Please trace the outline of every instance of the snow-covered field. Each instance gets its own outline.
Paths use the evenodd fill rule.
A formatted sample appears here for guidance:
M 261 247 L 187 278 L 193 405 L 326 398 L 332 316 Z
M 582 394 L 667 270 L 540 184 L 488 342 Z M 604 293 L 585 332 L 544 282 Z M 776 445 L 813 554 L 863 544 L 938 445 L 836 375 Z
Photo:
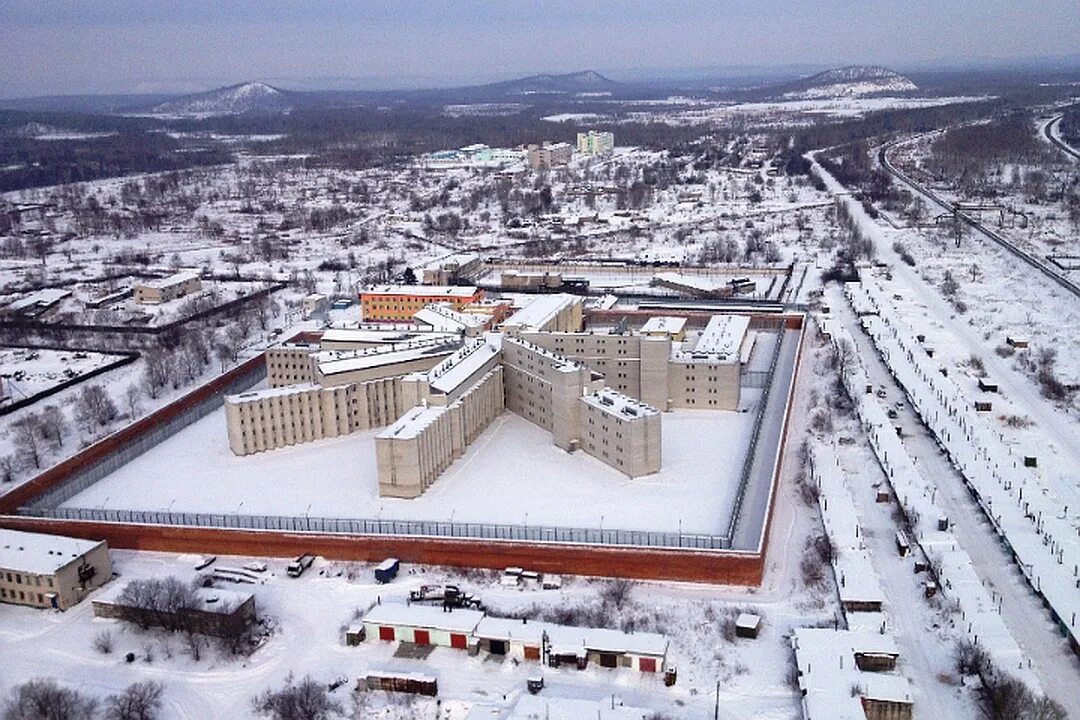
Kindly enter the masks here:
M 154 510 L 399 520 L 422 520 L 678 532 L 716 534 L 726 527 L 752 423 L 752 413 L 684 410 L 663 414 L 663 466 L 659 473 L 632 480 L 582 451 L 571 455 L 553 445 L 549 433 L 510 412 L 499 417 L 420 499 L 379 498 L 374 447 L 375 430 L 239 458 L 228 447 L 224 411 L 218 411 L 188 427 L 65 503 L 66 507 Z M 743 406 L 748 408 L 760 391 L 744 390 Z
M 3 385 L 3 396 L 18 401 L 45 391 L 66 381 L 88 373 L 118 360 L 120 356 L 93 352 L 57 350 L 33 348 L 0 348 L 0 375 Z

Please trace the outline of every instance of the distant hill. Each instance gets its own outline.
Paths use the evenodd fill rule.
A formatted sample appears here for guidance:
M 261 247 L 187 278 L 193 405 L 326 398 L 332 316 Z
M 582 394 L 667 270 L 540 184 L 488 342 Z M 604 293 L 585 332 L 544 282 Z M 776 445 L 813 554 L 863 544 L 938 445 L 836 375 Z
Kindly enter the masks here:
M 906 93 L 918 90 L 917 86 L 910 79 L 888 68 L 877 66 L 847 66 L 826 71 L 772 88 L 773 94 L 786 99 L 828 99 L 876 95 Z
M 621 84 L 591 70 L 565 74 L 541 74 L 470 88 L 477 91 L 495 94 L 516 95 L 541 94 L 572 94 L 594 92 L 613 92 L 622 88 Z
M 298 93 L 279 89 L 261 82 L 247 82 L 200 93 L 180 96 L 141 110 L 147 114 L 181 116 L 201 116 L 252 113 L 270 113 L 287 112 L 301 104 Z

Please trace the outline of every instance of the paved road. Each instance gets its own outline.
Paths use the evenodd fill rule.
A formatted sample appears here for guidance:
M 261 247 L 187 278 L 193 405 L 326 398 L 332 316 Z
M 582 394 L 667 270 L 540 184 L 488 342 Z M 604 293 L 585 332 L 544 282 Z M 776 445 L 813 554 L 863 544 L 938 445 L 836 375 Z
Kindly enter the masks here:
M 1002 247 L 1025 264 L 1036 270 L 1080 299 L 1080 286 L 1061 275 L 1050 266 L 1037 257 L 1021 249 L 1003 235 L 987 227 L 974 217 L 964 212 L 956 212 L 956 216 L 967 225 Z M 888 158 L 888 151 L 899 144 L 910 141 L 910 139 L 887 143 L 878 149 L 878 160 L 881 167 L 898 181 L 951 214 L 955 205 L 912 179 L 894 166 Z
M 1062 140 L 1057 134 L 1055 129 L 1060 123 L 1064 116 L 1059 115 L 1042 126 L 1042 132 L 1048 141 L 1063 152 L 1075 159 L 1080 161 L 1080 152 Z
M 764 415 L 749 481 L 743 501 L 742 511 L 732 537 L 732 548 L 738 550 L 755 550 L 759 545 L 770 496 L 771 483 L 781 437 L 783 419 L 787 408 L 788 389 L 795 367 L 800 331 L 786 330 L 783 334 L 778 361 Z M 787 452 L 794 452 L 794 448 L 789 446 Z
M 1003 550 L 997 535 L 968 491 L 961 478 L 912 409 L 906 403 L 899 420 L 904 434 L 904 440 L 921 473 L 936 482 L 938 493 L 935 499 L 954 524 L 960 544 L 969 555 L 979 576 L 1001 602 L 1001 611 L 1007 626 L 1030 661 L 1046 693 L 1065 707 L 1070 718 L 1080 718 L 1080 661 L 1069 649 L 1039 599 L 1024 582 L 1017 567 Z M 860 330 L 852 333 L 859 355 L 873 383 L 888 388 L 890 403 L 903 399 L 904 395 L 876 353 L 869 338 Z M 845 325 L 858 328 L 857 319 L 845 302 L 839 300 L 830 304 Z

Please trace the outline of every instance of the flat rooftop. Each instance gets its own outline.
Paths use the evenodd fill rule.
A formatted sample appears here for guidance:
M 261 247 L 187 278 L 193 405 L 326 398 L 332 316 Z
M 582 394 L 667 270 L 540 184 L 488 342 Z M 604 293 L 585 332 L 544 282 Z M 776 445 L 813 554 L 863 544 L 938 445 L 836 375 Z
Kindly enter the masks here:
M 609 388 L 605 388 L 583 397 L 584 402 L 595 408 L 624 420 L 631 421 L 645 417 L 660 414 L 657 409 L 647 404 Z
M 469 342 L 462 348 L 427 372 L 432 389 L 445 394 L 449 394 L 458 388 L 461 384 L 478 371 L 501 350 L 502 338 L 500 334 L 492 333 L 481 339 Z
M 406 295 L 438 298 L 439 297 L 453 298 L 462 297 L 473 297 L 477 292 L 477 288 L 473 286 L 448 286 L 426 285 L 383 285 L 362 290 L 361 295 Z
M 677 334 L 683 330 L 687 323 L 687 317 L 680 317 L 660 316 L 650 318 L 640 329 L 641 334 L 662 333 Z
M 353 351 L 351 356 L 318 361 L 319 372 L 326 376 L 348 372 L 375 368 L 431 357 L 450 355 L 456 349 L 456 345 L 446 344 L 426 344 L 408 348 L 377 352 L 361 350 Z
M 520 327 L 526 329 L 540 329 L 554 318 L 564 309 L 581 300 L 578 296 L 564 293 L 537 296 L 527 304 L 504 321 L 505 325 Z
M 450 338 L 450 334 L 446 334 L 415 330 L 397 330 L 358 328 L 329 328 L 322 333 L 321 342 L 335 342 L 365 344 L 394 344 L 441 336 Z
M 749 327 L 749 317 L 745 315 L 713 315 L 706 326 L 694 339 L 688 338 L 679 351 L 679 359 L 710 359 L 722 362 L 738 361 L 741 356 L 740 350 Z
M 409 439 L 417 437 L 425 429 L 433 423 L 447 411 L 447 407 L 439 406 L 417 406 L 408 410 L 392 424 L 383 429 L 376 437 L 380 439 Z
M 90 541 L 62 536 L 34 533 L 5 529 L 0 529 L 0 569 L 19 571 L 40 575 L 50 575 L 97 547 L 101 542 Z
M 150 280 L 137 283 L 139 285 L 152 288 L 161 289 L 192 281 L 200 278 L 200 274 L 195 271 L 182 271 L 163 278 L 157 278 Z

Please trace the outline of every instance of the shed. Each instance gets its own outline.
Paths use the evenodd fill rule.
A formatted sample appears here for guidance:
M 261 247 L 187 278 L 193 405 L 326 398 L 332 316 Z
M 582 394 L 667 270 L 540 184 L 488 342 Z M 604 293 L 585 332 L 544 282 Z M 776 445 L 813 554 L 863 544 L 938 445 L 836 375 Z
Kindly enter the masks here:
M 521 620 L 502 618 L 484 617 L 476 627 L 475 636 L 481 649 L 496 655 L 506 655 L 521 660 L 541 660 L 544 641 L 544 623 L 532 622 Z
M 485 614 L 479 611 L 462 609 L 449 611 L 437 606 L 418 605 L 381 604 L 371 609 L 362 620 L 368 638 L 389 641 L 411 642 L 420 645 L 432 645 L 465 649 L 471 644 L 477 626 Z
M 434 677 L 417 673 L 372 671 L 358 680 L 358 689 L 370 689 L 423 695 L 433 697 L 438 695 L 437 681 Z
M 756 638 L 759 634 L 761 623 L 761 618 L 758 614 L 742 613 L 737 618 L 735 624 L 735 633 L 737 637 L 750 638 Z

